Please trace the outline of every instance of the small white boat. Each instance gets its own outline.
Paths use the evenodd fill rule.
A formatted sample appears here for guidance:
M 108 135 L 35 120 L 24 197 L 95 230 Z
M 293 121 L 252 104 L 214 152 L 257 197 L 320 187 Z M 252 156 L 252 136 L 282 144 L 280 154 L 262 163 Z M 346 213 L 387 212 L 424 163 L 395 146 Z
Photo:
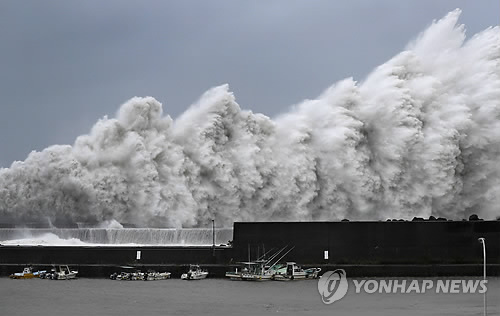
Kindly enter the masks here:
M 280 281 L 300 280 L 307 279 L 317 279 L 321 268 L 311 268 L 304 270 L 294 262 L 287 262 L 287 265 L 281 269 L 277 270 L 273 276 L 273 280 Z
M 225 276 L 231 279 L 232 280 L 241 280 L 241 270 L 239 271 L 237 267 L 235 270 L 236 271 L 229 271 L 225 273 Z
M 131 273 L 127 272 L 123 272 L 117 273 L 116 272 L 110 275 L 110 277 L 111 280 L 130 280 L 131 276 Z
M 56 268 L 52 269 L 53 271 L 50 278 L 53 280 L 63 280 L 76 279 L 78 274 L 78 271 L 74 270 L 70 270 L 70 269 L 67 265 L 63 265 Z
M 208 271 L 201 269 L 199 265 L 190 265 L 189 271 L 188 272 L 181 275 L 181 279 L 184 280 L 196 280 L 205 279 L 208 275 Z
M 144 280 L 144 273 L 139 270 L 136 271 L 131 273 L 130 272 L 130 276 L 129 280 Z
M 120 268 L 125 270 L 120 272 L 116 272 L 110 275 L 110 279 L 113 280 L 144 280 L 144 278 L 145 274 L 135 267 L 129 266 L 120 266 Z
M 236 267 L 235 271 L 229 271 L 224 275 L 232 280 L 242 280 L 242 276 L 245 275 L 249 275 L 254 269 L 252 265 L 256 264 L 253 262 L 241 262 L 240 265 L 241 265 L 239 269 L 237 268 Z
M 158 272 L 153 270 L 149 270 L 144 273 L 138 270 L 131 272 L 127 272 L 123 271 L 119 273 L 114 273 L 110 275 L 110 280 L 131 280 L 135 281 L 140 280 L 146 281 L 163 280 L 168 279 L 172 276 L 170 272 Z
M 156 280 L 162 280 L 169 279 L 171 275 L 171 273 L 169 272 L 158 272 L 150 270 L 143 275 L 143 280 L 147 281 Z
M 46 273 L 46 271 L 39 271 L 33 272 L 33 271 L 32 267 L 25 267 L 22 272 L 18 273 L 11 274 L 9 277 L 13 279 L 26 279 L 37 278 L 42 274 Z
M 304 270 L 306 274 L 306 279 L 316 279 L 320 278 L 319 273 L 321 272 L 321 268 L 309 268 Z

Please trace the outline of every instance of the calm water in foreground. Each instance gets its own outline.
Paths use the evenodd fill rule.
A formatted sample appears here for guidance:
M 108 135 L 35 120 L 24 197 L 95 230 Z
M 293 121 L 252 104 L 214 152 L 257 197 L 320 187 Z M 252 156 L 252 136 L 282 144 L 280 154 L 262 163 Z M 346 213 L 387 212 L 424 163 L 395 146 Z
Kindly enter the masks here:
M 188 315 L 348 315 L 483 315 L 483 294 L 437 294 L 430 292 L 423 294 L 356 294 L 353 284 L 349 282 L 349 291 L 344 298 L 330 305 L 323 304 L 317 290 L 317 281 L 313 280 L 286 282 L 264 282 L 260 283 L 233 281 L 222 279 L 209 279 L 198 281 L 183 281 L 176 279 L 157 281 L 114 281 L 106 279 L 90 279 L 84 278 L 68 281 L 57 281 L 36 279 L 26 280 L 12 280 L 3 276 L 0 280 L 0 316 L 19 315 Z M 489 315 L 500 315 L 500 278 L 488 278 L 488 305 Z

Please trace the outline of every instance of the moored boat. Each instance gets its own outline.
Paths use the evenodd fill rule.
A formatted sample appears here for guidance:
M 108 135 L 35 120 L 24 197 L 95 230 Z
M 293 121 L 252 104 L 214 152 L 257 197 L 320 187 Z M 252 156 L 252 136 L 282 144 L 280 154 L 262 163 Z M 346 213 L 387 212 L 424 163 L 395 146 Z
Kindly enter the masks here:
M 277 252 L 272 255 L 269 259 L 263 259 L 266 254 L 257 261 L 241 262 L 241 270 L 236 269 L 236 271 L 226 272 L 226 276 L 233 280 L 258 281 L 263 281 L 272 280 L 274 275 L 283 265 L 277 263 L 290 252 L 295 247 L 293 247 L 286 251 L 287 247 L 284 247 Z M 281 253 L 282 255 L 279 259 L 278 257 Z
M 205 279 L 208 275 L 208 271 L 204 270 L 198 265 L 190 265 L 189 271 L 188 272 L 181 275 L 181 279 L 186 280 L 196 280 Z
M 243 270 L 241 275 L 241 279 L 247 281 L 267 281 L 272 279 L 274 272 L 274 271 L 265 266 L 265 262 L 250 262 L 252 263 L 247 263 L 248 265 L 248 269 Z
M 131 272 L 127 272 L 123 271 L 119 273 L 114 273 L 110 275 L 110 280 L 127 280 L 137 281 L 139 280 L 146 281 L 163 280 L 168 279 L 172 276 L 170 272 L 158 272 L 154 270 L 148 270 L 147 272 L 143 272 L 139 270 L 136 270 Z M 133 269 L 133 267 L 125 267 L 128 268 Z
M 143 280 L 147 281 L 156 280 L 162 280 L 169 279 L 171 275 L 171 273 L 169 272 L 157 272 L 153 270 L 148 270 L 143 276 Z
M 32 267 L 25 267 L 22 272 L 11 274 L 9 277 L 13 279 L 27 279 L 38 278 L 40 275 L 41 274 L 45 273 L 47 271 L 39 271 L 33 272 L 33 271 Z
M 55 280 L 65 280 L 76 279 L 78 274 L 78 270 L 72 270 L 66 265 L 61 265 L 56 268 L 52 269 L 52 273 L 50 277 L 50 279 Z
M 307 279 L 314 279 L 318 278 L 319 273 L 321 270 L 321 268 L 311 268 L 304 270 L 294 262 L 287 262 L 286 266 L 276 271 L 273 277 L 273 280 L 280 281 L 300 280 Z
M 321 268 L 309 268 L 304 270 L 306 274 L 306 279 L 318 279 L 320 277 L 319 274 L 321 272 Z
M 271 280 L 272 276 L 272 271 L 265 268 L 265 262 L 241 262 L 241 266 L 239 271 L 237 267 L 235 271 L 226 272 L 225 276 L 230 278 L 232 280 L 257 281 L 262 281 Z
M 145 273 L 144 273 L 139 270 L 133 272 L 132 273 L 131 271 L 129 280 L 137 281 L 138 280 L 144 280 L 144 277 Z
M 130 280 L 131 276 L 131 273 L 127 272 L 122 272 L 118 273 L 116 272 L 110 275 L 110 277 L 111 280 Z

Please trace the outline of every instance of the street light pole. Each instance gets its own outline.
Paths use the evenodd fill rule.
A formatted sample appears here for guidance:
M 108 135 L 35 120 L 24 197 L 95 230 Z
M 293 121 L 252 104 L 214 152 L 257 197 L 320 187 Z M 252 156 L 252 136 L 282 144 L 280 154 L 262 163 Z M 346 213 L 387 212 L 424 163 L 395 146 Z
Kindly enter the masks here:
M 215 222 L 213 218 L 212 221 L 212 227 L 213 243 L 213 247 L 215 247 Z
M 485 238 L 482 237 L 477 240 L 482 244 L 483 252 L 483 280 L 487 281 L 486 280 L 486 253 Z M 483 312 L 484 316 L 488 315 L 487 314 L 487 307 L 486 292 L 484 292 L 483 295 Z
M 216 220 L 212 219 L 212 229 L 213 245 L 212 243 L 213 251 L 213 256 L 215 256 L 215 221 Z

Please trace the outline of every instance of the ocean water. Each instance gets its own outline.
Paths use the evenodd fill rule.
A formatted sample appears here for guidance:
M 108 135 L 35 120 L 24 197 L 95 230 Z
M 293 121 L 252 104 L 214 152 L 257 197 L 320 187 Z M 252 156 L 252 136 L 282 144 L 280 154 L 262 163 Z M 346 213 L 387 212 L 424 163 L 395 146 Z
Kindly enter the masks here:
M 483 294 L 437 294 L 430 292 L 423 294 L 356 294 L 351 282 L 347 296 L 330 305 L 323 304 L 318 293 L 316 280 L 285 282 L 265 282 L 259 283 L 235 281 L 223 279 L 209 279 L 198 281 L 184 281 L 177 279 L 158 281 L 114 281 L 106 279 L 93 279 L 81 278 L 69 281 L 56 281 L 36 279 L 26 280 L 12 280 L 3 276 L 0 280 L 0 316 L 19 315 L 189 315 L 382 315 L 483 315 Z M 500 315 L 500 278 L 488 278 L 488 315 Z

